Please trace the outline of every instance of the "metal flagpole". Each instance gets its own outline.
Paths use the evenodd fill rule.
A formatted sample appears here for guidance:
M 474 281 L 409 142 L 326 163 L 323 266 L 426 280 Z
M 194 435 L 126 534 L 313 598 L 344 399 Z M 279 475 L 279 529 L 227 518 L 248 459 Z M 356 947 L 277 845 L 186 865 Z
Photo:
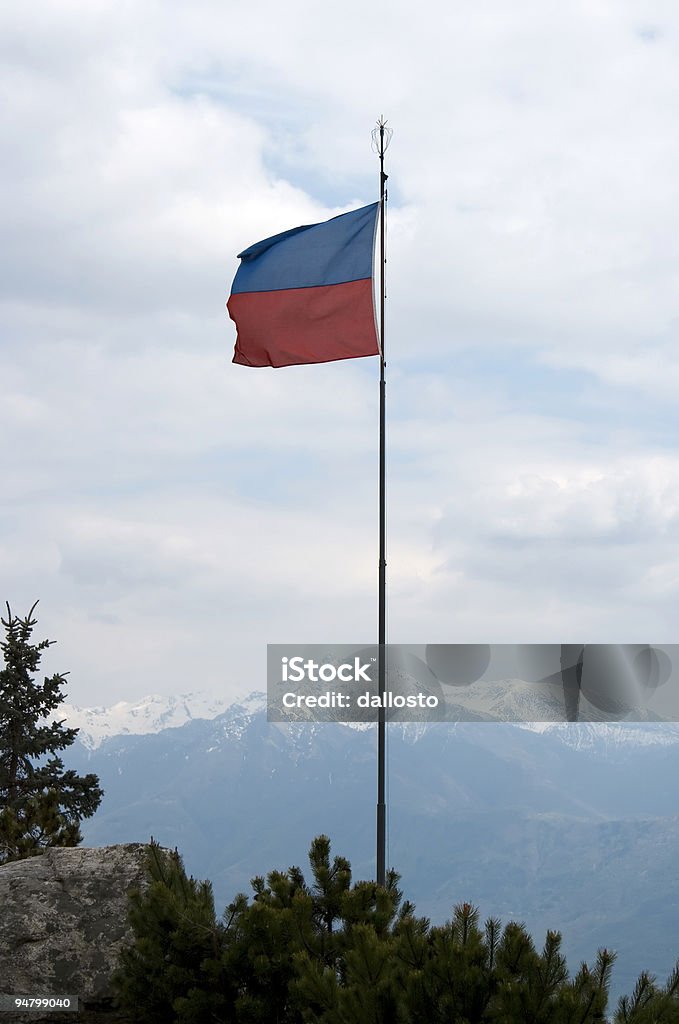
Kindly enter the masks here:
M 392 130 L 386 127 L 386 120 L 381 116 L 372 134 L 374 145 L 380 160 L 380 394 L 379 417 L 379 540 L 378 601 L 378 682 L 380 698 L 380 706 L 378 710 L 378 755 L 376 875 L 377 884 L 384 887 L 386 880 L 386 726 L 384 700 L 386 689 L 386 464 L 385 452 L 386 432 L 385 328 L 385 206 L 387 196 L 386 183 L 388 176 L 384 171 L 384 155 L 391 139 Z

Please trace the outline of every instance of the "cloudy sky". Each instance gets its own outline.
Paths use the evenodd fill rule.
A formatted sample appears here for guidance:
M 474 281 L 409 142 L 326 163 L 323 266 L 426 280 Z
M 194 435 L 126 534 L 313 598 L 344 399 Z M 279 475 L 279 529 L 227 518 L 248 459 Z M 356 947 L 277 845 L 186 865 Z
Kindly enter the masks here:
M 45 0 L 39 5 L 5 5 L 0 16 L 2 116 L 0 430 L 0 597 L 22 614 L 39 598 L 39 634 L 57 640 L 44 667 L 69 672 L 68 700 L 87 706 L 197 689 L 228 696 L 263 687 L 266 642 L 372 642 L 376 636 L 377 448 L 377 360 L 273 370 L 252 370 L 231 364 L 235 332 L 224 307 L 240 249 L 279 230 L 325 218 L 377 199 L 378 162 L 370 147 L 371 128 L 382 113 L 395 131 L 388 156 L 389 639 L 395 642 L 675 642 L 679 602 L 679 129 L 679 13 L 673 3 L 618 0 L 359 3 L 330 7 L 307 1 L 179 4 L 165 0 Z

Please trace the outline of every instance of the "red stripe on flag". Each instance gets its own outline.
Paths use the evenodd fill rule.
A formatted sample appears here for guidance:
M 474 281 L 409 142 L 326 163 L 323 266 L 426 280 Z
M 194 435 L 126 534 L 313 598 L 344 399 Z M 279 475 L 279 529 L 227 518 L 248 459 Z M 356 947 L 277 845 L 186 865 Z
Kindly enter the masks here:
M 249 366 L 282 366 L 331 361 L 379 354 L 374 311 L 372 278 L 335 285 L 265 292 L 236 293 L 229 297 L 227 308 L 237 327 L 237 338 L 233 362 Z

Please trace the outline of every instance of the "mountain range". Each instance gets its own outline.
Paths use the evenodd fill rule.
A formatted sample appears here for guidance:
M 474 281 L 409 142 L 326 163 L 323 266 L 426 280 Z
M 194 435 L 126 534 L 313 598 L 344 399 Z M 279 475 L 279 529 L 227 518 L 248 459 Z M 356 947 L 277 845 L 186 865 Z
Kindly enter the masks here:
M 614 992 L 630 991 L 642 967 L 664 978 L 679 955 L 679 879 L 676 868 L 679 845 L 679 726 L 670 723 L 524 725 L 467 722 L 390 725 L 388 732 L 388 862 L 400 872 L 405 896 L 415 902 L 418 912 L 439 923 L 449 917 L 454 903 L 467 900 L 479 905 L 482 915 L 525 921 L 540 945 L 548 928 L 561 930 L 571 971 L 605 945 L 618 951 Z M 258 874 L 296 864 L 305 869 L 308 844 L 317 833 L 330 835 L 334 851 L 350 858 L 356 879 L 374 876 L 376 737 L 374 726 L 327 723 L 268 723 L 262 693 L 231 703 L 190 694 L 95 709 L 62 708 L 69 724 L 80 728 L 78 740 L 65 754 L 69 767 L 98 773 L 106 795 L 95 817 L 83 823 L 84 842 L 94 846 L 154 838 L 167 847 L 178 847 L 191 874 L 212 880 L 219 911 Z

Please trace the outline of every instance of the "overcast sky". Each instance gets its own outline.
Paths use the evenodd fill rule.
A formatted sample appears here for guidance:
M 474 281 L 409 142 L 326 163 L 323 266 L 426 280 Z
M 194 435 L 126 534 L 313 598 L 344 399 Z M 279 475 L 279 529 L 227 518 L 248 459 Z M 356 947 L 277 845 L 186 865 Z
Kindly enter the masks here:
M 266 371 L 232 365 L 235 330 L 224 309 L 239 250 L 263 237 L 375 201 L 379 164 L 369 145 L 371 128 L 382 113 L 395 131 L 388 156 L 389 639 L 394 642 L 676 642 L 679 607 L 679 12 L 674 3 L 611 0 L 364 4 L 176 2 L 144 0 L 44 0 L 38 5 L 5 4 L 0 15 L 2 151 L 0 415 L 0 596 L 22 615 L 38 597 L 39 635 L 57 640 L 44 668 L 69 671 L 68 699 L 84 706 L 197 689 L 229 696 L 264 687 L 266 642 L 373 642 L 376 637 L 377 525 L 377 359 Z

